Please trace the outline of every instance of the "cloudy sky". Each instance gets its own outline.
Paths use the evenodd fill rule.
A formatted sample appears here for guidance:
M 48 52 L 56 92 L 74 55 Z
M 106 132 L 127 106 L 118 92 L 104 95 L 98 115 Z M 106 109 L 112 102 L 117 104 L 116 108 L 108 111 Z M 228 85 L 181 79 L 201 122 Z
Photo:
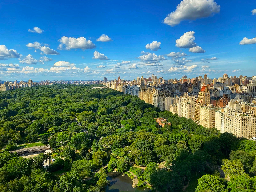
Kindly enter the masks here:
M 132 79 L 142 76 L 147 77 L 153 74 L 166 79 L 179 78 L 185 75 L 192 77 L 207 74 L 211 77 L 218 77 L 227 72 L 230 76 L 244 75 L 251 76 L 256 75 L 256 4 L 255 0 L 244 1 L 240 0 L 227 1 L 215 0 L 166 0 L 159 1 L 151 0 L 124 0 L 120 1 L 114 0 L 107 1 L 99 0 L 88 1 L 80 0 L 69 1 L 65 0 L 59 1 L 46 0 L 42 1 L 26 0 L 0 0 L 0 80 L 26 80 L 30 78 L 37 81 L 42 80 L 93 80 L 106 78 L 115 80 L 119 75 L 123 79 Z

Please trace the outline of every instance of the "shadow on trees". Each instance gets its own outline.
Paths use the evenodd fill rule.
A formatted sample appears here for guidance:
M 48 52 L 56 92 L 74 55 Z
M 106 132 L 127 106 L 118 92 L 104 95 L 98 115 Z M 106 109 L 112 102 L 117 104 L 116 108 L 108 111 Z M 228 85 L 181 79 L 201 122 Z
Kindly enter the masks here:
M 170 192 L 178 192 L 183 190 L 189 183 L 192 179 L 199 178 L 206 174 L 213 174 L 218 171 L 221 166 L 223 159 L 229 158 L 230 152 L 238 149 L 238 143 L 242 140 L 235 137 L 235 136 L 229 133 L 224 133 L 218 137 L 214 137 L 207 141 L 202 144 L 201 148 L 193 153 L 188 151 L 182 151 L 172 163 L 171 169 L 160 169 L 153 173 L 150 178 L 153 187 L 153 191 Z

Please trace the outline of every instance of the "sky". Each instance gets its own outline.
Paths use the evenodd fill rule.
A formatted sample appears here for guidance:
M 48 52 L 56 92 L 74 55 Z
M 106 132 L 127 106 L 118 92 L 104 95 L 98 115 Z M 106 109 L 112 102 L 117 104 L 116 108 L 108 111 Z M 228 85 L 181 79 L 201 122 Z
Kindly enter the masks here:
M 115 79 L 119 76 L 123 79 L 131 80 L 141 76 L 148 77 L 153 74 L 164 79 L 180 78 L 186 74 L 190 78 L 206 74 L 211 78 L 219 77 L 226 73 L 230 76 L 254 76 L 256 71 L 256 0 L 234 0 L 230 1 L 212 0 L 162 0 L 158 1 L 152 0 L 124 0 L 120 1 L 114 0 L 95 0 L 91 1 L 79 0 L 70 1 L 66 0 L 58 1 L 46 0 L 42 1 L 28 0 L 0 0 L 0 79 L 5 81 L 24 80 L 31 79 L 35 81 L 48 80 L 102 80 L 105 76 L 109 79 Z

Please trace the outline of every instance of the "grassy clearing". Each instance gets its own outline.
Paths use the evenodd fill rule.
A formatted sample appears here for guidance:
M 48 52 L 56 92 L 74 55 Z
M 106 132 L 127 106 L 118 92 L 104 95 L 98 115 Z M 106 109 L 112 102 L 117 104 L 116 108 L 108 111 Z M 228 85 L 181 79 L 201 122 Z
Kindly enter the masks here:
M 34 143 L 28 143 L 22 144 L 18 146 L 19 149 L 23 148 L 27 148 L 34 147 L 44 146 L 44 144 L 40 142 L 36 142 Z

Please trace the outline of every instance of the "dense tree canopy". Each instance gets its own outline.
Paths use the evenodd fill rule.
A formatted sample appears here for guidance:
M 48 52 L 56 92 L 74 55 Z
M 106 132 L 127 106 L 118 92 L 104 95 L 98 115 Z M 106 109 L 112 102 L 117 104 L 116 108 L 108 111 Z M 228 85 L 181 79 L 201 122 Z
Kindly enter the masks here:
M 103 190 L 107 183 L 107 172 L 116 171 L 127 174 L 132 177 L 136 176 L 139 181 L 138 186 L 150 186 L 152 190 L 161 191 L 180 191 L 194 180 L 199 179 L 196 191 L 236 191 L 237 187 L 248 191 L 255 190 L 256 158 L 256 142 L 237 138 L 229 133 L 220 134 L 216 129 L 207 129 L 195 123 L 190 119 L 182 118 L 167 111 L 162 112 L 157 108 L 142 101 L 137 97 L 126 95 L 110 89 L 92 89 L 92 86 L 60 85 L 52 86 L 41 86 L 14 90 L 0 93 L 0 146 L 3 150 L 0 154 L 0 187 L 2 191 L 98 191 Z M 32 143 L 40 142 L 51 147 L 54 153 L 47 155 L 40 155 L 29 160 L 7 151 L 11 151 L 25 143 Z M 159 117 L 165 118 L 172 125 L 160 126 L 155 120 Z M 43 160 L 55 159 L 47 169 L 43 168 Z

